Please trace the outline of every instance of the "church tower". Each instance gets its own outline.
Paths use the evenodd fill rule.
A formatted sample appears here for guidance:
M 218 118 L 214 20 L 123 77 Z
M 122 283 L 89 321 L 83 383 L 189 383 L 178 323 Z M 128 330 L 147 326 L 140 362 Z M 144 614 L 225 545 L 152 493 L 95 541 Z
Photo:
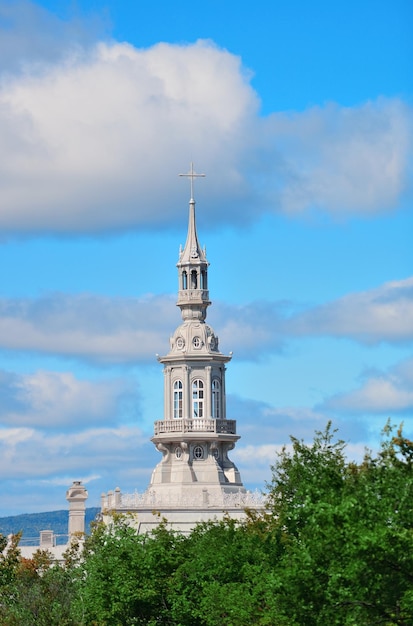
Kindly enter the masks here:
M 221 494 L 245 491 L 238 470 L 228 455 L 239 438 L 236 432 L 236 421 L 226 419 L 225 380 L 226 365 L 232 357 L 220 353 L 218 338 L 212 328 L 205 322 L 210 304 L 208 286 L 208 262 L 205 249 L 200 246 L 197 233 L 193 187 L 194 178 L 202 175 L 195 174 L 191 163 L 191 171 L 187 175 L 191 182 L 191 197 L 189 203 L 188 231 L 185 246 L 180 249 L 178 263 L 178 295 L 177 306 L 181 309 L 182 321 L 170 339 L 170 350 L 168 354 L 157 359 L 164 365 L 164 418 L 155 422 L 152 440 L 163 456 L 153 473 L 150 486 L 159 494 L 163 492 L 188 497 L 202 491 L 215 496 Z
M 195 174 L 192 163 L 190 173 L 183 175 L 190 178 L 191 188 L 187 239 L 184 248 L 180 250 L 177 264 L 178 274 L 178 294 L 177 305 L 181 311 L 182 321 L 171 337 L 169 353 L 157 358 L 164 368 L 164 406 L 163 419 L 155 421 L 152 441 L 162 456 L 152 473 L 150 484 L 144 493 L 124 494 L 119 487 L 102 495 L 102 519 L 109 523 L 113 512 L 129 512 L 139 532 L 147 532 L 157 526 L 161 519 L 166 519 L 170 527 L 182 532 L 189 532 L 198 522 L 223 519 L 227 516 L 239 520 L 245 519 L 245 508 L 263 510 L 264 503 L 262 494 L 245 490 L 237 468 L 228 455 L 239 438 L 236 432 L 236 421 L 227 419 L 226 414 L 225 379 L 226 365 L 232 358 L 220 352 L 218 338 L 212 328 L 206 322 L 207 310 L 210 305 L 208 285 L 208 262 L 205 249 L 201 248 L 197 235 L 193 183 L 195 178 L 204 175 Z

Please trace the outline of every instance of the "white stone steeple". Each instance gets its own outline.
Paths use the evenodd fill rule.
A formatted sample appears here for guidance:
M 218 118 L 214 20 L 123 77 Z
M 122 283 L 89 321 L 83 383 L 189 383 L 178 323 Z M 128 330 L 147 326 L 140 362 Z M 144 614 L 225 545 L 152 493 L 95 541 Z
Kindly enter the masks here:
M 194 178 L 199 177 L 204 177 L 204 174 L 195 174 L 192 162 L 189 174 L 182 174 L 179 176 L 185 176 L 190 178 L 191 186 L 191 195 L 189 203 L 189 211 L 188 230 L 186 242 L 184 249 L 180 248 L 179 259 L 177 264 L 179 276 L 178 299 L 177 305 L 181 308 L 182 316 L 183 320 L 197 319 L 204 321 L 206 317 L 206 310 L 210 303 L 209 299 L 207 273 L 209 264 L 206 257 L 206 250 L 201 248 L 197 234 L 195 212 L 195 202 L 193 192 L 193 186 Z
M 245 518 L 245 508 L 263 509 L 262 495 L 245 491 L 238 469 L 228 456 L 239 438 L 236 432 L 236 421 L 226 419 L 225 368 L 232 356 L 220 353 L 218 339 L 212 328 L 206 323 L 207 309 L 210 304 L 208 286 L 208 262 L 205 249 L 200 247 L 197 233 L 193 187 L 194 178 L 205 175 L 195 173 L 191 163 L 191 171 L 184 176 L 190 177 L 191 191 L 189 206 L 188 233 L 184 249 L 180 249 L 178 263 L 178 293 L 177 306 L 181 309 L 182 321 L 170 339 L 170 349 L 167 355 L 157 359 L 164 365 L 164 410 L 163 419 L 155 421 L 152 441 L 163 457 L 152 472 L 150 483 L 145 493 L 122 494 L 119 489 L 102 496 L 103 520 L 112 511 L 136 513 L 135 522 L 140 532 L 147 532 L 165 518 L 170 526 L 185 533 L 199 522 L 214 519 L 223 519 L 226 515 L 239 520 Z
M 225 381 L 225 365 L 232 358 L 219 352 L 218 338 L 212 328 L 205 323 L 207 308 L 210 304 L 208 288 L 208 263 L 205 249 L 201 248 L 197 234 L 193 193 L 193 178 L 200 175 L 195 174 L 191 163 L 191 196 L 189 204 L 188 234 L 184 249 L 180 251 L 177 265 L 179 282 L 177 306 L 181 309 L 183 322 L 175 331 L 170 341 L 170 352 L 159 360 L 164 366 L 164 419 L 156 422 L 152 441 L 164 456 L 153 472 L 150 487 L 158 493 L 163 490 L 173 493 L 190 494 L 202 490 L 212 494 L 238 492 L 244 490 L 238 470 L 227 455 L 238 439 L 235 420 L 226 420 Z
M 177 304 L 181 309 L 183 320 L 197 319 L 204 321 L 206 317 L 206 309 L 210 305 L 208 287 L 208 268 L 209 264 L 206 257 L 206 250 L 200 247 L 197 235 L 195 217 L 195 202 L 192 197 L 189 204 L 189 218 L 187 239 L 184 249 L 180 249 L 179 259 L 177 264 L 179 275 L 179 283 L 178 300 Z

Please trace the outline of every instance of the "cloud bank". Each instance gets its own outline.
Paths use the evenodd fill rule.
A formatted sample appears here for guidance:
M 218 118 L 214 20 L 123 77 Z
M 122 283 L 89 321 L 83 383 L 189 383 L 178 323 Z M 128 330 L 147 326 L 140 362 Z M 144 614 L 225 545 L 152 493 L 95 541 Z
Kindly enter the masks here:
M 408 187 L 408 177 L 411 170 L 412 126 L 412 111 L 400 101 L 380 98 L 374 102 L 368 102 L 355 108 L 345 108 L 333 103 L 320 107 L 314 107 L 302 113 L 276 113 L 268 119 L 269 132 L 279 152 L 283 167 L 277 167 L 276 177 L 279 181 L 279 188 L 273 197 L 285 213 L 301 213 L 313 207 L 334 215 L 342 216 L 348 213 L 373 214 L 395 207 Z
M 386 371 L 368 371 L 363 374 L 361 386 L 357 389 L 344 393 L 337 394 L 328 399 L 319 407 L 323 410 L 333 411 L 337 414 L 353 414 L 382 415 L 390 417 L 408 415 L 413 414 L 413 360 L 409 359 L 400 363 Z
M 138 483 L 144 490 L 154 463 L 159 459 L 138 424 L 141 413 L 141 399 L 137 382 L 129 377 L 106 377 L 96 380 L 81 379 L 68 372 L 53 372 L 44 370 L 22 375 L 0 370 L 0 468 L 7 505 L 21 511 L 22 497 L 27 510 L 54 510 L 57 502 L 62 502 L 62 508 L 66 507 L 63 487 L 67 487 L 75 478 L 87 482 L 90 499 L 89 506 L 99 506 L 100 493 L 120 484 L 131 491 Z M 44 498 L 50 498 L 49 506 Z M 18 499 L 15 498 L 17 484 Z
M 17 374 L 0 370 L 0 421 L 3 425 L 47 427 L 52 430 L 63 428 L 67 431 L 85 423 L 91 424 L 107 425 L 120 420 L 126 410 L 130 419 L 136 418 L 139 404 L 139 398 L 136 388 L 136 383 L 126 377 L 108 379 L 97 381 L 79 380 L 70 372 L 56 372 L 40 371 L 30 374 Z
M 297 315 L 290 320 L 290 331 L 296 335 L 319 335 L 351 338 L 358 342 L 369 345 L 385 342 L 394 343 L 409 342 L 413 341 L 413 277 L 405 279 L 386 283 L 377 288 L 363 292 L 349 294 L 335 301 L 316 307 Z
M 173 328 L 174 300 L 166 296 L 149 296 L 141 298 L 112 298 L 90 294 L 69 295 L 63 294 L 52 294 L 35 299 L 0 299 L 0 349 L 35 353 L 52 354 L 104 364 L 127 363 L 154 359 L 156 348 L 165 348 L 171 328 Z M 176 326 L 180 320 L 175 315 Z
M 5 234 L 55 233 L 60 234 L 95 233 L 136 228 L 166 228 L 175 222 L 184 192 L 177 174 L 187 167 L 191 155 L 209 178 L 199 189 L 210 223 L 251 221 L 264 212 L 302 213 L 318 209 L 333 214 L 368 214 L 395 208 L 406 192 L 410 163 L 412 112 L 402 101 L 381 99 L 350 109 L 331 104 L 298 113 L 275 113 L 266 119 L 259 116 L 259 101 L 240 58 L 204 40 L 186 46 L 161 44 L 142 50 L 125 43 L 102 43 L 69 49 L 65 58 L 25 66 L 25 72 L 4 72 L 0 80 L 0 135 L 3 148 L 0 158 L 0 230 Z
M 89 474 L 93 467 L 97 467 L 106 471 L 114 471 L 121 460 L 124 465 L 133 465 L 137 448 L 143 444 L 147 445 L 147 439 L 143 437 L 141 431 L 137 428 L 122 426 L 122 427 L 86 429 L 80 432 L 59 434 L 47 434 L 39 430 L 24 428 L 0 429 L 0 470 L 4 479 L 23 478 L 42 478 L 52 475 L 74 475 Z
M 154 361 L 156 352 L 163 354 L 169 350 L 168 342 L 172 329 L 180 324 L 180 318 L 174 305 L 174 295 L 150 295 L 139 298 L 104 297 L 92 294 L 50 294 L 38 298 L 0 299 L 0 350 L 49 354 L 91 362 L 102 365 Z M 413 341 L 413 277 L 388 283 L 368 291 L 349 294 L 337 300 L 299 312 L 288 313 L 286 302 L 257 302 L 239 306 L 216 302 L 213 308 L 213 323 L 220 329 L 221 351 L 234 351 L 240 360 L 258 359 L 264 355 L 282 351 L 290 340 L 299 337 L 325 336 L 349 339 L 365 345 L 376 345 L 383 342 L 394 344 Z

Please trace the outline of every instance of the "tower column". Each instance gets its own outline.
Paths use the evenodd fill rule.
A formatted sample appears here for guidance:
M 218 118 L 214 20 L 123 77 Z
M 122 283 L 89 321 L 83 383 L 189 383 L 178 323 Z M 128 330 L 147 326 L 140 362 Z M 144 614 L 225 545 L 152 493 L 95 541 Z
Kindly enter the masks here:
M 167 366 L 164 370 L 164 415 L 165 419 L 170 419 L 172 415 L 171 412 L 171 367 Z
M 221 372 L 221 396 L 220 400 L 222 409 L 222 418 L 226 420 L 226 403 L 224 399 L 226 398 L 225 374 L 226 368 L 227 367 L 223 366 Z
M 211 376 L 211 366 L 206 366 L 205 370 L 206 372 L 206 385 L 205 404 L 206 402 L 205 411 L 205 416 L 210 418 L 212 415 L 211 397 L 212 393 Z
M 85 533 L 85 502 L 88 497 L 88 493 L 81 481 L 74 481 L 71 487 L 66 491 L 66 498 L 69 503 L 69 521 L 68 526 L 69 542 L 76 533 Z

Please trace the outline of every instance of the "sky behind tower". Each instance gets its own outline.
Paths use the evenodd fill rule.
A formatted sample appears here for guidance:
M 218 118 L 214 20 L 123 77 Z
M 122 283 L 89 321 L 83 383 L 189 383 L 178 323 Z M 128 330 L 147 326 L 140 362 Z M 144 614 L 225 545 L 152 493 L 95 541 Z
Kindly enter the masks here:
M 100 493 L 119 486 L 125 492 L 145 489 L 159 455 L 149 441 L 154 420 L 163 416 L 163 374 L 154 354 L 167 354 L 170 336 L 181 321 L 176 304 L 178 245 L 185 242 L 190 191 L 188 181 L 179 177 L 191 164 L 207 177 L 195 181 L 198 233 L 210 261 L 208 321 L 219 335 L 221 351 L 234 353 L 227 370 L 228 417 L 236 419 L 241 440 L 232 454 L 247 488 L 262 488 L 280 447 L 289 442 L 289 435 L 308 440 L 331 419 L 355 460 L 362 457 L 365 446 L 375 448 L 385 421 L 404 422 L 406 435 L 413 435 L 412 114 L 413 9 L 410 0 L 313 2 L 259 0 L 255 3 L 209 0 L 203 3 L 127 0 L 0 1 L 0 472 L 3 490 L 0 515 L 65 508 L 64 491 L 76 478 L 86 481 L 90 506 L 99 506 Z

